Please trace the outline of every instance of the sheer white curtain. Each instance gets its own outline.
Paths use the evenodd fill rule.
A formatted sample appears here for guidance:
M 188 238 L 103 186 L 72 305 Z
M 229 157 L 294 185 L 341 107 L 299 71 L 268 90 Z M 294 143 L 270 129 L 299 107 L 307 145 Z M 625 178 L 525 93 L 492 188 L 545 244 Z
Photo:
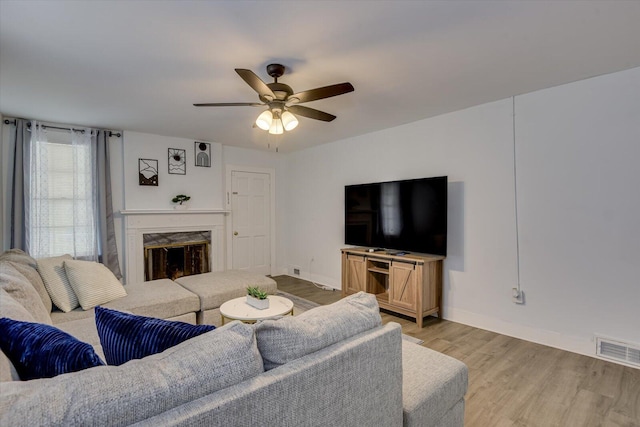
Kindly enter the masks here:
M 32 121 L 29 149 L 29 196 L 25 202 L 25 210 L 27 214 L 25 218 L 26 234 L 26 244 L 32 256 L 36 258 L 47 256 L 51 253 L 49 228 L 43 225 L 50 223 L 49 188 L 49 162 L 47 132 L 40 123 Z
M 95 210 L 96 200 L 94 165 L 90 129 L 65 131 L 48 134 L 41 125 L 33 122 L 31 131 L 28 210 L 27 243 L 30 254 L 36 258 L 69 254 L 77 258 L 98 261 L 98 242 Z
M 96 204 L 96 184 L 94 160 L 96 156 L 92 151 L 93 149 L 91 129 L 87 129 L 83 131 L 71 130 L 71 141 L 73 164 L 73 191 L 72 196 L 73 224 L 72 229 L 74 257 L 98 261 L 98 244 L 96 214 L 95 210 Z

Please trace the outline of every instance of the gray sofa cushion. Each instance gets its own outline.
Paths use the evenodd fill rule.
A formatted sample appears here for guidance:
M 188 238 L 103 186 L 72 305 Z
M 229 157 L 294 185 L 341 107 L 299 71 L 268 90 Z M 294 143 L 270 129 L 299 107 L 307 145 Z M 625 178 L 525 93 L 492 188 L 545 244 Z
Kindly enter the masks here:
M 52 311 L 52 302 L 41 277 L 36 268 L 37 263 L 35 259 L 31 257 L 21 250 L 16 249 L 12 249 L 0 255 L 0 261 L 6 261 L 11 262 L 14 267 L 22 274 L 26 277 L 38 293 L 48 313 Z
M 0 317 L 7 317 L 16 320 L 32 322 L 37 322 L 34 318 L 27 310 L 27 309 L 2 288 L 0 288 Z
M 287 316 L 274 320 L 265 320 L 255 324 L 258 347 L 263 358 L 265 369 L 268 370 L 311 353 L 362 332 L 381 325 L 378 303 L 374 295 L 363 292 L 359 292 L 330 305 L 318 307 L 294 317 Z
M 188 290 L 199 296 L 201 303 L 201 310 L 208 310 L 218 308 L 225 302 L 235 298 L 241 297 L 246 295 L 246 288 L 249 286 L 257 286 L 269 294 L 274 294 L 277 290 L 277 283 L 271 278 L 261 275 L 238 270 L 226 270 L 228 271 L 212 272 L 195 275 L 179 277 L 176 282 Z
M 9 261 L 25 265 L 29 265 L 35 269 L 37 266 L 37 261 L 21 249 L 10 249 L 0 254 L 0 261 Z
M 54 325 L 59 329 L 71 335 L 81 341 L 92 345 L 96 353 L 102 360 L 106 360 L 99 338 L 94 318 L 85 318 Z
M 93 368 L 48 379 L 5 383 L 0 389 L 0 425 L 23 426 L 54 425 L 101 425 L 118 426 L 129 425 L 255 376 L 263 371 L 262 361 L 258 352 L 252 328 L 239 322 L 232 322 L 226 326 L 186 341 L 159 354 L 128 362 L 120 366 L 106 366 Z
M 460 402 L 466 392 L 468 384 L 468 370 L 465 364 L 451 357 L 421 346 L 403 340 L 402 347 L 403 383 L 403 417 L 405 426 L 440 426 L 439 421 Z
M 7 317 L 16 320 L 32 322 L 36 322 L 31 314 L 19 303 L 8 294 L 4 289 L 0 288 L 0 317 Z M 0 350 L 0 382 L 11 381 L 18 381 L 20 378 L 12 363 L 4 353 Z
M 125 286 L 127 296 L 102 305 L 101 306 L 140 315 L 165 319 L 182 315 L 191 312 L 198 312 L 200 305 L 198 296 L 188 291 L 179 285 L 168 279 L 151 281 L 131 284 Z M 79 308 L 67 313 L 56 311 L 51 312 L 51 318 L 54 324 L 86 318 L 94 318 L 94 309 L 83 311 Z
M 35 289 L 25 276 L 20 273 L 10 262 L 4 261 L 0 261 L 0 288 L 4 289 L 7 293 L 25 308 L 33 317 L 36 322 L 43 323 L 51 325 L 52 323 L 49 313 L 46 309 L 40 297 Z

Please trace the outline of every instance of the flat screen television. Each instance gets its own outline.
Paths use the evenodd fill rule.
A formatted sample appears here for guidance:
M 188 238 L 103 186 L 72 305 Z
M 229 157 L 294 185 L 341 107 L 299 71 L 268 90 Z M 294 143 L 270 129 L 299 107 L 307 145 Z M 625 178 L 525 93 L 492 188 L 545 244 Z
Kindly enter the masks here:
M 362 246 L 371 248 L 390 249 L 405 252 L 416 252 L 446 256 L 447 244 L 447 192 L 448 180 L 447 176 L 353 185 L 345 185 L 345 243 L 349 245 Z

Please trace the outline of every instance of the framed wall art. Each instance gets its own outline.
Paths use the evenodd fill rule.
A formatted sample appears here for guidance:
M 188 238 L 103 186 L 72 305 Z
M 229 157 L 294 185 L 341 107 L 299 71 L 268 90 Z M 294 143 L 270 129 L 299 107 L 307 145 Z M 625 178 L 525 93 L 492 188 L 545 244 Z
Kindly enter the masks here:
M 195 142 L 195 166 L 200 167 L 211 167 L 211 144 L 203 142 Z
M 186 150 L 182 149 L 170 148 L 168 150 L 168 174 L 175 174 L 186 175 L 186 160 L 185 158 Z
M 158 160 L 154 159 L 145 159 L 139 158 L 139 186 L 158 186 Z

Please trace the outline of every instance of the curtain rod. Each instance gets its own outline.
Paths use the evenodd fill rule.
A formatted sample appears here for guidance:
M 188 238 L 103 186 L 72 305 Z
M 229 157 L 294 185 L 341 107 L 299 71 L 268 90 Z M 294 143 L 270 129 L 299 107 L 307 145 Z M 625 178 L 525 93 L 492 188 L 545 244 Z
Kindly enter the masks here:
M 72 128 L 66 127 L 59 127 L 48 125 L 41 125 L 45 128 L 49 128 L 61 130 L 72 130 Z M 120 137 L 122 136 L 120 132 L 114 133 L 116 132 L 110 131 L 109 130 L 109 135 L 110 137 L 115 136 Z M 11 120 L 5 119 L 4 122 L 6 125 L 11 124 L 16 125 L 16 120 Z M 27 127 L 31 128 L 31 122 L 27 123 Z M 78 129 L 81 133 L 82 133 L 86 132 L 82 129 Z

